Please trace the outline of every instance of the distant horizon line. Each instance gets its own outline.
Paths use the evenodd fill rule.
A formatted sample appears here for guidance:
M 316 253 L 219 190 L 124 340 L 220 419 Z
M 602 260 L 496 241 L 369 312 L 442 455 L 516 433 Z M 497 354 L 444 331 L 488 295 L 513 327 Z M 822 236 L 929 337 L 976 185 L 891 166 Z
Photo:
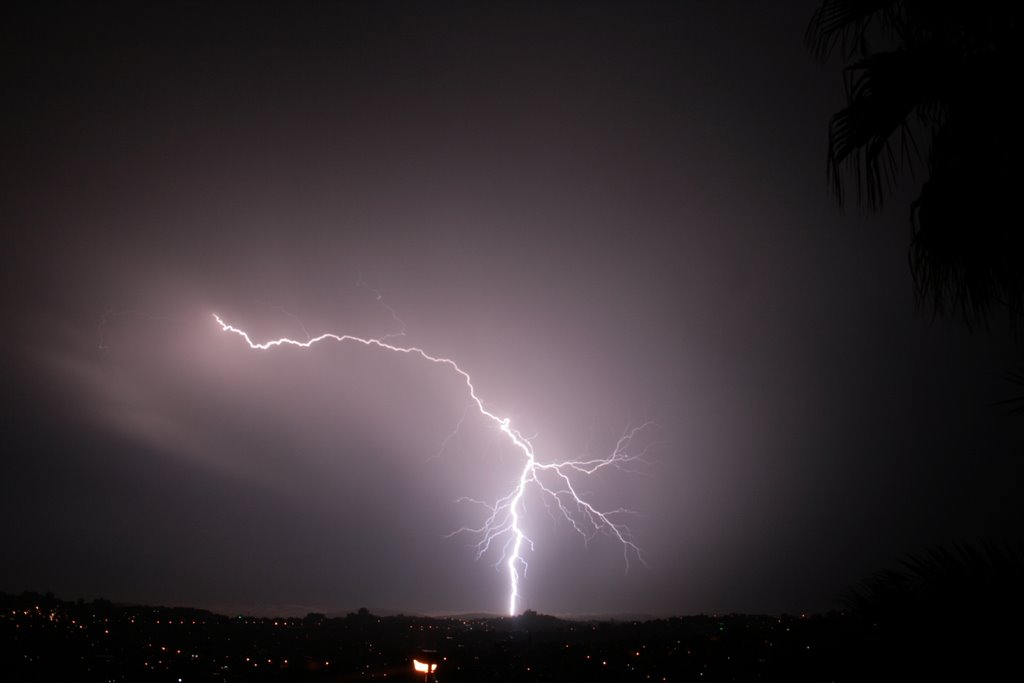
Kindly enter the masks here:
M 399 617 L 438 619 L 517 619 L 528 613 L 568 621 L 643 621 L 704 616 L 717 617 L 733 615 L 777 617 L 784 616 L 794 616 L 805 617 L 828 612 L 769 613 L 726 611 L 662 614 L 623 611 L 613 612 L 569 612 L 549 613 L 528 608 L 513 616 L 500 611 L 470 610 L 408 611 L 391 608 L 362 606 L 352 608 L 328 607 L 295 603 L 288 603 L 242 607 L 231 603 L 196 602 L 191 604 L 150 602 L 114 599 L 101 596 L 65 598 L 50 591 L 25 590 L 18 592 L 0 591 L 0 595 L 14 597 L 33 595 L 66 603 L 103 601 L 121 607 L 139 607 L 173 609 L 192 609 L 206 611 L 218 616 L 264 619 L 300 619 L 315 614 L 331 619 L 354 615 L 365 609 L 369 616 L 384 618 Z

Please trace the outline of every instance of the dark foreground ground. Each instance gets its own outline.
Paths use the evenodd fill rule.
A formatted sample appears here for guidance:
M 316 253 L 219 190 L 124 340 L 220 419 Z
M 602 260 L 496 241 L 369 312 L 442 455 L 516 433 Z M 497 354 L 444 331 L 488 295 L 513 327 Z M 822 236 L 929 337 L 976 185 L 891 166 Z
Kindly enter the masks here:
M 103 600 L 68 602 L 49 596 L 28 593 L 17 596 L 0 594 L 0 679 L 8 681 L 350 681 L 370 679 L 424 680 L 413 672 L 412 659 L 423 650 L 436 651 L 438 681 L 824 681 L 875 680 L 896 675 L 921 676 L 939 672 L 982 680 L 994 666 L 991 648 L 1012 645 L 984 633 L 1000 633 L 998 624 L 974 624 L 951 638 L 925 641 L 856 611 L 810 616 L 705 615 L 637 622 L 609 621 L 568 621 L 529 612 L 517 618 L 473 618 L 377 617 L 363 610 L 338 619 L 311 614 L 304 618 L 283 619 L 223 616 L 197 609 L 116 605 Z

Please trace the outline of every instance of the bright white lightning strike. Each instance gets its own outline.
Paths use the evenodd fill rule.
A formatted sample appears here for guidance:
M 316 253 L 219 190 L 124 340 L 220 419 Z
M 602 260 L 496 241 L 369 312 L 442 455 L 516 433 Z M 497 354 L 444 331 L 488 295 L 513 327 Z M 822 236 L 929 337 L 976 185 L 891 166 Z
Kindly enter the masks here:
M 569 475 L 589 475 L 609 466 L 621 468 L 628 463 L 644 459 L 646 448 L 637 454 L 628 452 L 632 440 L 653 423 L 646 422 L 627 431 L 619 439 L 612 453 L 605 457 L 550 463 L 539 462 L 530 441 L 511 425 L 509 418 L 499 416 L 489 411 L 477 394 L 470 375 L 451 359 L 431 355 L 419 348 L 397 346 L 380 339 L 325 333 L 303 341 L 285 338 L 258 343 L 253 341 L 248 333 L 225 322 L 216 314 L 212 315 L 223 331 L 240 335 L 251 349 L 264 350 L 286 345 L 307 348 L 322 341 L 353 342 L 394 352 L 416 355 L 429 362 L 448 366 L 463 379 L 473 404 L 481 415 L 494 423 L 523 455 L 525 459 L 517 484 L 510 492 L 492 504 L 468 498 L 464 500 L 484 505 L 490 512 L 480 527 L 463 527 L 450 535 L 466 532 L 477 536 L 476 550 L 477 558 L 485 554 L 499 538 L 505 538 L 499 563 L 505 562 L 510 582 L 509 615 L 516 615 L 519 596 L 520 568 L 524 576 L 528 565 L 521 552 L 525 541 L 533 549 L 533 544 L 523 531 L 520 517 L 524 493 L 530 484 L 534 484 L 557 506 L 558 510 L 586 540 L 601 532 L 609 534 L 621 543 L 627 568 L 631 554 L 643 562 L 639 547 L 632 542 L 629 528 L 614 519 L 630 511 L 621 508 L 609 511 L 598 510 L 578 493 Z M 549 481 L 541 481 L 542 473 Z

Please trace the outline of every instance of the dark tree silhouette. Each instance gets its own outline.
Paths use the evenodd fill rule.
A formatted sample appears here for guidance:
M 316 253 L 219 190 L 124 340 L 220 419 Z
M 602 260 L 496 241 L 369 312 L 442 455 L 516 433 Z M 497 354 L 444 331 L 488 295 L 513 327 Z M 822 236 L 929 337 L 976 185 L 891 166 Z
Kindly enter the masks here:
M 901 568 L 878 573 L 847 593 L 843 600 L 861 626 L 854 630 L 858 640 L 848 645 L 860 653 L 855 668 L 863 681 L 891 677 L 909 680 L 995 680 L 1002 677 L 1002 672 L 1018 668 L 1017 646 L 1024 631 L 1018 617 L 1024 607 L 1024 547 L 988 545 L 981 547 L 960 544 L 952 549 L 938 548 L 903 561 Z
M 955 313 L 971 325 L 987 322 L 993 307 L 1006 308 L 1015 323 L 1024 315 L 1024 268 L 1021 261 L 1024 236 L 1020 225 L 1016 192 L 1021 187 L 1019 113 L 1014 101 L 1020 89 L 1018 71 L 1020 4 L 989 0 L 950 2 L 942 0 L 825 0 L 810 21 L 806 35 L 807 47 L 822 62 L 838 51 L 842 53 L 848 105 L 832 117 L 829 130 L 828 172 L 839 205 L 845 203 L 844 172 L 855 180 L 857 203 L 871 210 L 877 209 L 903 169 L 925 171 L 925 181 L 911 207 L 910 264 L 919 305 L 930 306 L 936 314 Z

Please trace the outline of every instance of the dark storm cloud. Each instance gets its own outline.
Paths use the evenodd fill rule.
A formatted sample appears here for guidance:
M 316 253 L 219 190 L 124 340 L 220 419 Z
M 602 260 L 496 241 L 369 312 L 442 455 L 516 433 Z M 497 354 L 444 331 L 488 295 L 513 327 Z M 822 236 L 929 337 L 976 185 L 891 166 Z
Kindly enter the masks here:
M 827 117 L 841 103 L 838 75 L 805 57 L 801 35 L 815 2 L 784 11 L 741 3 L 444 8 L 416 3 L 311 3 L 270 11 L 251 7 L 32 11 L 15 22 L 5 184 L 5 454 L 3 543 L 13 559 L 0 570 L 0 588 L 255 608 L 284 604 L 444 611 L 504 609 L 506 576 L 474 561 L 468 538 L 443 535 L 480 519 L 480 509 L 453 502 L 461 496 L 495 499 L 517 475 L 517 457 L 487 424 L 471 418 L 449 439 L 468 403 L 462 385 L 442 368 L 349 344 L 257 354 L 214 325 L 213 311 L 265 338 L 328 331 L 378 336 L 399 331 L 389 305 L 407 326 L 406 342 L 457 360 L 472 375 L 487 405 L 534 435 L 542 459 L 606 452 L 627 424 L 654 417 L 659 445 L 641 472 L 596 478 L 586 489 L 600 503 L 641 513 L 630 522 L 650 564 L 624 573 L 621 548 L 603 538 L 585 543 L 528 498 L 533 539 L 524 606 L 548 612 L 794 611 L 825 608 L 840 589 L 893 558 L 929 543 L 1011 533 L 1020 432 L 989 407 L 1015 354 L 990 339 L 915 318 L 905 259 L 905 216 L 896 209 L 872 223 L 836 214 L 827 197 L 823 163 Z

